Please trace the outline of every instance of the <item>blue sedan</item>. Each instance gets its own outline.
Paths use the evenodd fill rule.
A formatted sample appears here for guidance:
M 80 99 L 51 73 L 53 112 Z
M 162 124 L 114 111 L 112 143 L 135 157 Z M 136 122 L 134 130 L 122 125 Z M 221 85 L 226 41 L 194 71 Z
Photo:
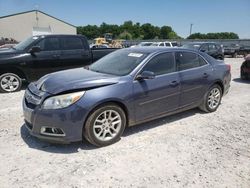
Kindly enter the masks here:
M 198 107 L 202 110 L 208 112 L 213 112 L 217 110 L 222 98 L 229 90 L 231 77 L 230 66 L 226 64 L 222 61 L 218 61 L 204 53 L 188 49 L 174 48 L 146 47 L 148 48 L 131 48 L 118 50 L 110 54 L 99 60 L 87 68 L 81 68 L 62 71 L 46 75 L 36 82 L 30 84 L 26 90 L 23 101 L 23 109 L 25 124 L 31 135 L 47 141 L 68 143 L 82 140 L 84 138 L 96 146 L 105 146 L 113 143 L 119 140 L 125 128 L 131 126 L 144 122 L 175 113 Z

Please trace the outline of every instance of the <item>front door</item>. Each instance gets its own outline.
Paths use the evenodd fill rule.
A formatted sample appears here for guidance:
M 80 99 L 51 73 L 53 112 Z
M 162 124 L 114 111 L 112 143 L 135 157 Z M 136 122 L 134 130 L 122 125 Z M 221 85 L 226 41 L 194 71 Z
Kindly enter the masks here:
M 174 58 L 173 53 L 162 53 L 152 58 L 144 67 L 141 72 L 146 71 L 150 71 L 155 73 L 155 79 L 134 80 L 133 86 L 134 94 L 134 100 L 136 119 L 137 122 L 145 120 L 174 110 L 178 108 L 179 106 L 180 85 L 179 84 L 180 81 L 178 72 L 176 72 L 176 67 Z
M 41 49 L 41 51 L 36 53 L 33 55 L 31 55 L 31 59 L 30 60 L 32 61 L 31 66 L 32 78 L 34 80 L 36 80 L 46 74 L 60 70 L 61 62 L 61 53 L 59 39 L 56 37 L 46 37 L 40 41 L 36 44 L 33 46 L 39 46 Z

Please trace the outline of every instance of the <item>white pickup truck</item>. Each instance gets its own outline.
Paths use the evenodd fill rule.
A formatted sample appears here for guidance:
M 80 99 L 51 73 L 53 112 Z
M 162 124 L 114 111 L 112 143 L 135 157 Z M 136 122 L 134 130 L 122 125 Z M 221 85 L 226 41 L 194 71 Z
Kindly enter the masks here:
M 166 41 L 164 42 L 155 42 L 152 44 L 150 45 L 152 46 L 156 46 L 171 47 L 178 47 L 178 46 L 177 42 L 174 42 Z

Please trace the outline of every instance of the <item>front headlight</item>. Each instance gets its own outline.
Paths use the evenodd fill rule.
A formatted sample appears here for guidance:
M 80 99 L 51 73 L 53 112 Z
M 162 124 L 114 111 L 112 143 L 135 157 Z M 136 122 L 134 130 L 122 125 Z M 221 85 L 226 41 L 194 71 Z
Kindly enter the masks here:
M 52 97 L 49 98 L 44 101 L 42 107 L 44 109 L 58 109 L 67 107 L 76 102 L 84 95 L 85 91 L 81 91 L 81 92 L 70 93 L 68 94 L 60 95 Z

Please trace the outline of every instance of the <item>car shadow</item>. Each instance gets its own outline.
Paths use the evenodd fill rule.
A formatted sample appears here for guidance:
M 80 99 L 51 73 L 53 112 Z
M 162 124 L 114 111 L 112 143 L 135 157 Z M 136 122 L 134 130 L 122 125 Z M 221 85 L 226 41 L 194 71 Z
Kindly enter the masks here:
M 21 137 L 23 140 L 30 148 L 40 150 L 47 152 L 54 153 L 61 153 L 65 154 L 76 153 L 80 151 L 81 150 L 89 150 L 96 149 L 98 148 L 90 144 L 86 141 L 85 140 L 82 142 L 77 142 L 69 144 L 59 144 L 46 142 L 39 139 L 30 135 L 27 129 L 24 124 L 23 124 L 20 129 Z
M 247 84 L 250 84 L 250 80 L 243 80 L 240 78 L 236 78 L 232 80 L 235 82 Z
M 99 148 L 90 144 L 85 140 L 81 142 L 77 142 L 69 144 L 60 144 L 48 143 L 30 135 L 25 125 L 22 125 L 20 129 L 21 136 L 23 140 L 30 148 L 52 153 L 61 153 L 65 154 L 76 153 L 82 150 L 92 150 L 97 149 Z M 124 132 L 122 137 L 126 137 L 131 135 L 161 126 L 173 122 L 192 116 L 198 113 L 200 114 L 205 112 L 203 112 L 196 108 L 197 109 L 194 109 L 183 112 L 173 115 L 168 116 L 154 120 L 131 127 L 126 128 Z
M 196 114 L 201 114 L 206 113 L 197 108 L 193 109 L 175 114 L 173 115 L 167 116 L 157 119 L 144 123 L 139 124 L 135 126 L 130 127 L 124 130 L 123 136 L 130 136 L 130 135 L 145 131 L 149 130 L 150 129 L 156 128 L 156 127 L 168 124 L 172 122 L 178 121 L 178 120 L 187 118 Z

